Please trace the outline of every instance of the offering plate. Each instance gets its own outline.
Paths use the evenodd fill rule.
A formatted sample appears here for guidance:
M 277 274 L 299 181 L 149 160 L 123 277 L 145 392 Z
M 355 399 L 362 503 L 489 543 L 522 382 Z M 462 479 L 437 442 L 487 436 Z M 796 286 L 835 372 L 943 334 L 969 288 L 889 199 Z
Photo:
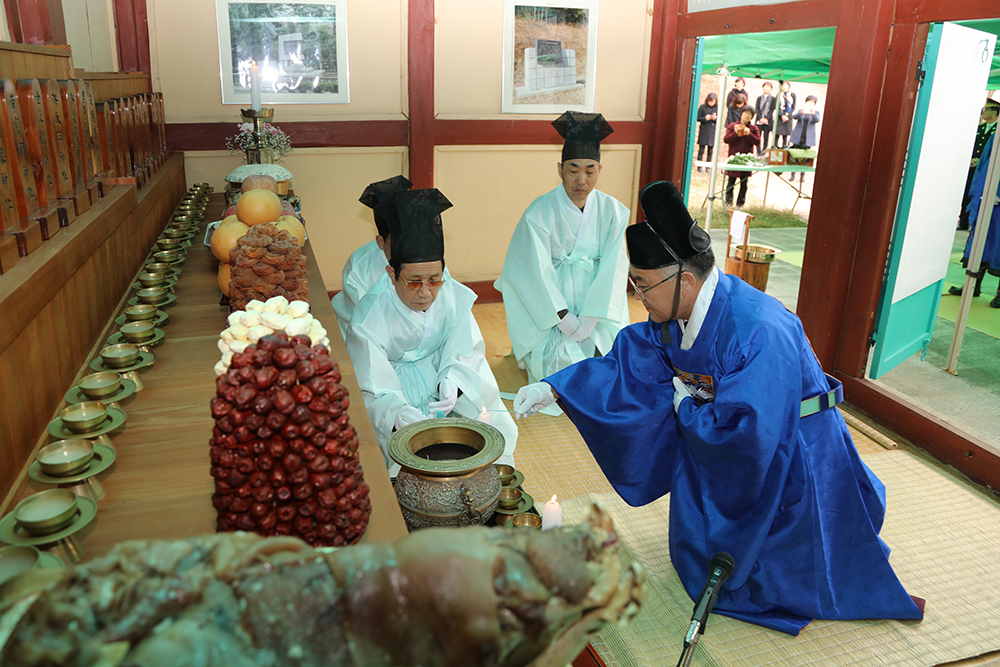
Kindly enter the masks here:
M 125 399 L 133 395 L 137 390 L 135 383 L 128 379 L 123 378 L 121 386 L 117 391 L 107 396 L 101 398 L 100 401 L 111 407 L 120 408 L 116 403 Z M 88 398 L 80 389 L 78 385 L 68 391 L 64 396 L 64 400 L 70 404 L 76 404 L 90 401 L 95 399 Z
M 140 375 L 139 371 L 153 365 L 157 359 L 153 352 L 140 350 L 140 354 L 138 360 L 130 366 L 118 368 L 112 368 L 105 365 L 103 359 L 99 356 L 90 362 L 90 368 L 96 371 L 109 371 L 121 373 L 123 380 L 127 379 L 133 382 L 136 386 L 136 391 L 141 391 L 144 387 L 144 383 Z
M 148 352 L 153 348 L 165 342 L 165 333 L 162 329 L 154 328 L 154 334 L 150 339 L 142 341 L 128 341 L 123 334 L 119 332 L 111 335 L 107 340 L 107 344 L 111 345 L 131 343 L 139 347 L 140 350 Z
M 515 469 L 513 478 L 503 486 L 507 487 L 518 488 L 521 486 L 524 481 L 524 475 L 519 470 Z
M 165 326 L 169 321 L 169 315 L 166 311 L 156 310 L 154 317 L 150 320 L 154 325 L 156 327 Z M 123 314 L 114 319 L 114 323 L 121 327 L 131 321 Z
M 175 293 L 169 292 L 165 300 L 150 305 L 156 305 L 158 309 L 166 308 L 173 304 L 177 300 L 177 296 Z M 132 306 L 137 305 L 141 305 L 138 296 L 134 296 L 128 300 L 128 305 Z
M 78 496 L 86 498 L 96 502 L 104 498 L 105 490 L 96 476 L 109 468 L 114 462 L 116 458 L 116 453 L 114 449 L 95 442 L 94 455 L 87 467 L 81 471 L 72 475 L 61 477 L 48 475 L 42 471 L 39 463 L 35 460 L 29 468 L 29 476 L 32 480 L 45 484 L 52 484 L 69 490 Z
M 79 563 L 85 552 L 82 546 L 73 536 L 96 518 L 97 506 L 95 502 L 85 497 L 79 497 L 77 501 L 77 512 L 72 522 L 65 529 L 46 535 L 34 535 L 19 525 L 12 510 L 0 520 L 0 542 L 17 545 L 39 546 L 44 549 L 51 549 L 54 555 L 64 561 L 72 564 Z
M 175 286 L 178 280 L 176 276 L 168 277 L 163 284 L 156 286 L 159 287 L 163 287 L 170 290 Z M 138 281 L 134 281 L 129 287 L 134 290 L 147 289 Z
M 118 408 L 110 407 L 107 408 L 107 414 L 104 421 L 96 428 L 87 432 L 75 433 L 66 428 L 61 418 L 57 417 L 50 422 L 47 430 L 50 436 L 58 440 L 80 438 L 91 438 L 109 433 L 124 424 L 126 419 L 126 413 Z
M 513 515 L 523 513 L 527 511 L 534 506 L 534 500 L 528 493 L 522 490 L 522 496 L 520 501 L 516 507 L 508 509 L 498 506 L 496 507 L 495 512 L 507 515 Z

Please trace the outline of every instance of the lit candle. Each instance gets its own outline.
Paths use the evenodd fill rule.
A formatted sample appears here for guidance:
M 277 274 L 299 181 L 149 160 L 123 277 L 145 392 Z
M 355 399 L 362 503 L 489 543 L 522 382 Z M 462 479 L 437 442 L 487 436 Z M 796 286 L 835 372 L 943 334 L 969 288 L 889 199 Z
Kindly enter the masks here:
M 557 496 L 553 495 L 551 499 L 543 505 L 542 518 L 542 530 L 545 531 L 555 528 L 561 527 L 562 523 L 562 511 L 561 507 L 557 501 Z
M 261 110 L 261 96 L 259 74 L 259 68 L 254 61 L 250 69 L 251 97 L 251 106 L 253 110 Z
M 483 423 L 488 424 L 492 424 L 492 417 L 487 410 L 486 406 L 482 406 L 482 411 L 478 417 L 477 420 Z

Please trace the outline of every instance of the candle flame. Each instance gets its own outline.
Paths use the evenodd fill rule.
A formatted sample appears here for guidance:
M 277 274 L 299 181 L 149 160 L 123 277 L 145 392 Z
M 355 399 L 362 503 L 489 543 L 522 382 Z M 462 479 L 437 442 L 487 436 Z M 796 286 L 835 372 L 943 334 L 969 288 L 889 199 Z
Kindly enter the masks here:
M 557 497 L 555 493 L 551 498 L 550 502 L 556 503 L 557 501 Z

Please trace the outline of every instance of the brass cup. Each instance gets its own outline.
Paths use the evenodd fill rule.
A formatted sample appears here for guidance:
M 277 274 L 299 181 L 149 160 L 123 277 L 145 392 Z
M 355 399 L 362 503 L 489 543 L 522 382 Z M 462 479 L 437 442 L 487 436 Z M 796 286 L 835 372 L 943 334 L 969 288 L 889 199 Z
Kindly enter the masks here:
M 134 343 L 141 343 L 155 337 L 155 328 L 153 322 L 149 321 L 139 321 L 137 322 L 128 322 L 120 328 L 120 332 L 127 341 Z
M 43 473 L 52 476 L 69 476 L 81 471 L 90 463 L 94 454 L 94 447 L 91 441 L 84 439 L 73 439 L 54 442 L 40 449 L 36 458 Z
M 122 368 L 130 366 L 138 361 L 141 352 L 135 344 L 129 343 L 108 346 L 102 349 L 100 355 L 106 367 L 113 368 Z
M 176 227 L 167 227 L 163 232 L 163 236 L 167 239 L 174 239 L 179 240 L 187 235 L 187 230 L 182 228 Z
M 175 239 L 161 239 L 156 241 L 156 245 L 161 251 L 165 251 L 176 250 L 182 247 L 182 241 Z
M 143 273 L 138 276 L 138 281 L 142 287 L 154 287 L 162 285 L 166 283 L 167 277 L 165 274 L 157 272 L 150 272 L 148 273 Z
M 83 434 L 95 430 L 105 419 L 107 415 L 107 406 L 101 402 L 91 401 L 69 406 L 60 413 L 60 417 L 65 427 L 73 433 Z
M 514 527 L 521 528 L 529 528 L 539 530 L 541 530 L 542 524 L 542 520 L 539 515 L 531 513 L 523 513 L 512 516 L 511 523 Z
M 498 501 L 500 507 L 510 510 L 510 509 L 514 509 L 520 504 L 522 497 L 522 493 L 519 489 L 507 487 L 501 489 Z
M 16 521 L 29 532 L 38 535 L 43 535 L 56 532 L 68 526 L 73 520 L 77 510 L 77 496 L 67 489 L 56 488 L 39 492 L 27 497 L 18 504 L 14 510 Z
M 507 486 L 514 478 L 515 470 L 512 466 L 504 464 L 494 464 L 494 468 L 496 469 L 498 476 L 502 485 Z
M 162 273 L 169 277 L 173 269 L 173 265 L 170 263 L 162 262 L 158 262 L 154 260 L 148 260 L 145 265 L 146 271 L 152 273 Z
M 98 400 L 113 394 L 119 390 L 121 386 L 121 377 L 118 373 L 112 372 L 98 372 L 86 376 L 82 378 L 78 386 L 81 392 L 88 398 L 94 400 Z
M 155 318 L 156 314 L 156 306 L 151 304 L 140 304 L 127 307 L 124 312 L 126 320 L 131 322 L 151 320 Z
M 40 552 L 36 547 L 27 545 L 14 545 L 0 548 L 0 585 L 20 574 L 38 567 L 40 560 Z
M 176 250 L 170 250 L 168 251 L 161 251 L 153 253 L 153 258 L 158 262 L 163 262 L 174 263 L 179 262 L 182 258 L 180 251 Z
M 166 301 L 169 297 L 169 293 L 164 287 L 154 287 L 139 290 L 136 294 L 139 303 L 146 304 L 158 304 Z

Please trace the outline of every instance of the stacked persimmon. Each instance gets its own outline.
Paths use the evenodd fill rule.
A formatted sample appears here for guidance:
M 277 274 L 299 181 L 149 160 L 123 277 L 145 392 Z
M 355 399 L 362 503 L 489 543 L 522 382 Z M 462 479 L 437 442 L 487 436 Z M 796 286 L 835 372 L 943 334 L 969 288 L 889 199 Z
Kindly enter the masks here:
M 289 239 L 293 239 L 299 249 L 303 247 L 305 240 L 304 226 L 295 215 L 292 206 L 279 198 L 277 182 L 272 177 L 256 175 L 243 180 L 242 192 L 238 200 L 227 208 L 223 219 L 213 232 L 210 244 L 213 253 L 220 262 L 218 281 L 221 292 L 231 297 L 231 284 L 234 278 L 232 252 L 237 246 L 237 242 L 249 232 L 252 227 L 259 224 L 272 223 L 277 229 L 288 233 Z

